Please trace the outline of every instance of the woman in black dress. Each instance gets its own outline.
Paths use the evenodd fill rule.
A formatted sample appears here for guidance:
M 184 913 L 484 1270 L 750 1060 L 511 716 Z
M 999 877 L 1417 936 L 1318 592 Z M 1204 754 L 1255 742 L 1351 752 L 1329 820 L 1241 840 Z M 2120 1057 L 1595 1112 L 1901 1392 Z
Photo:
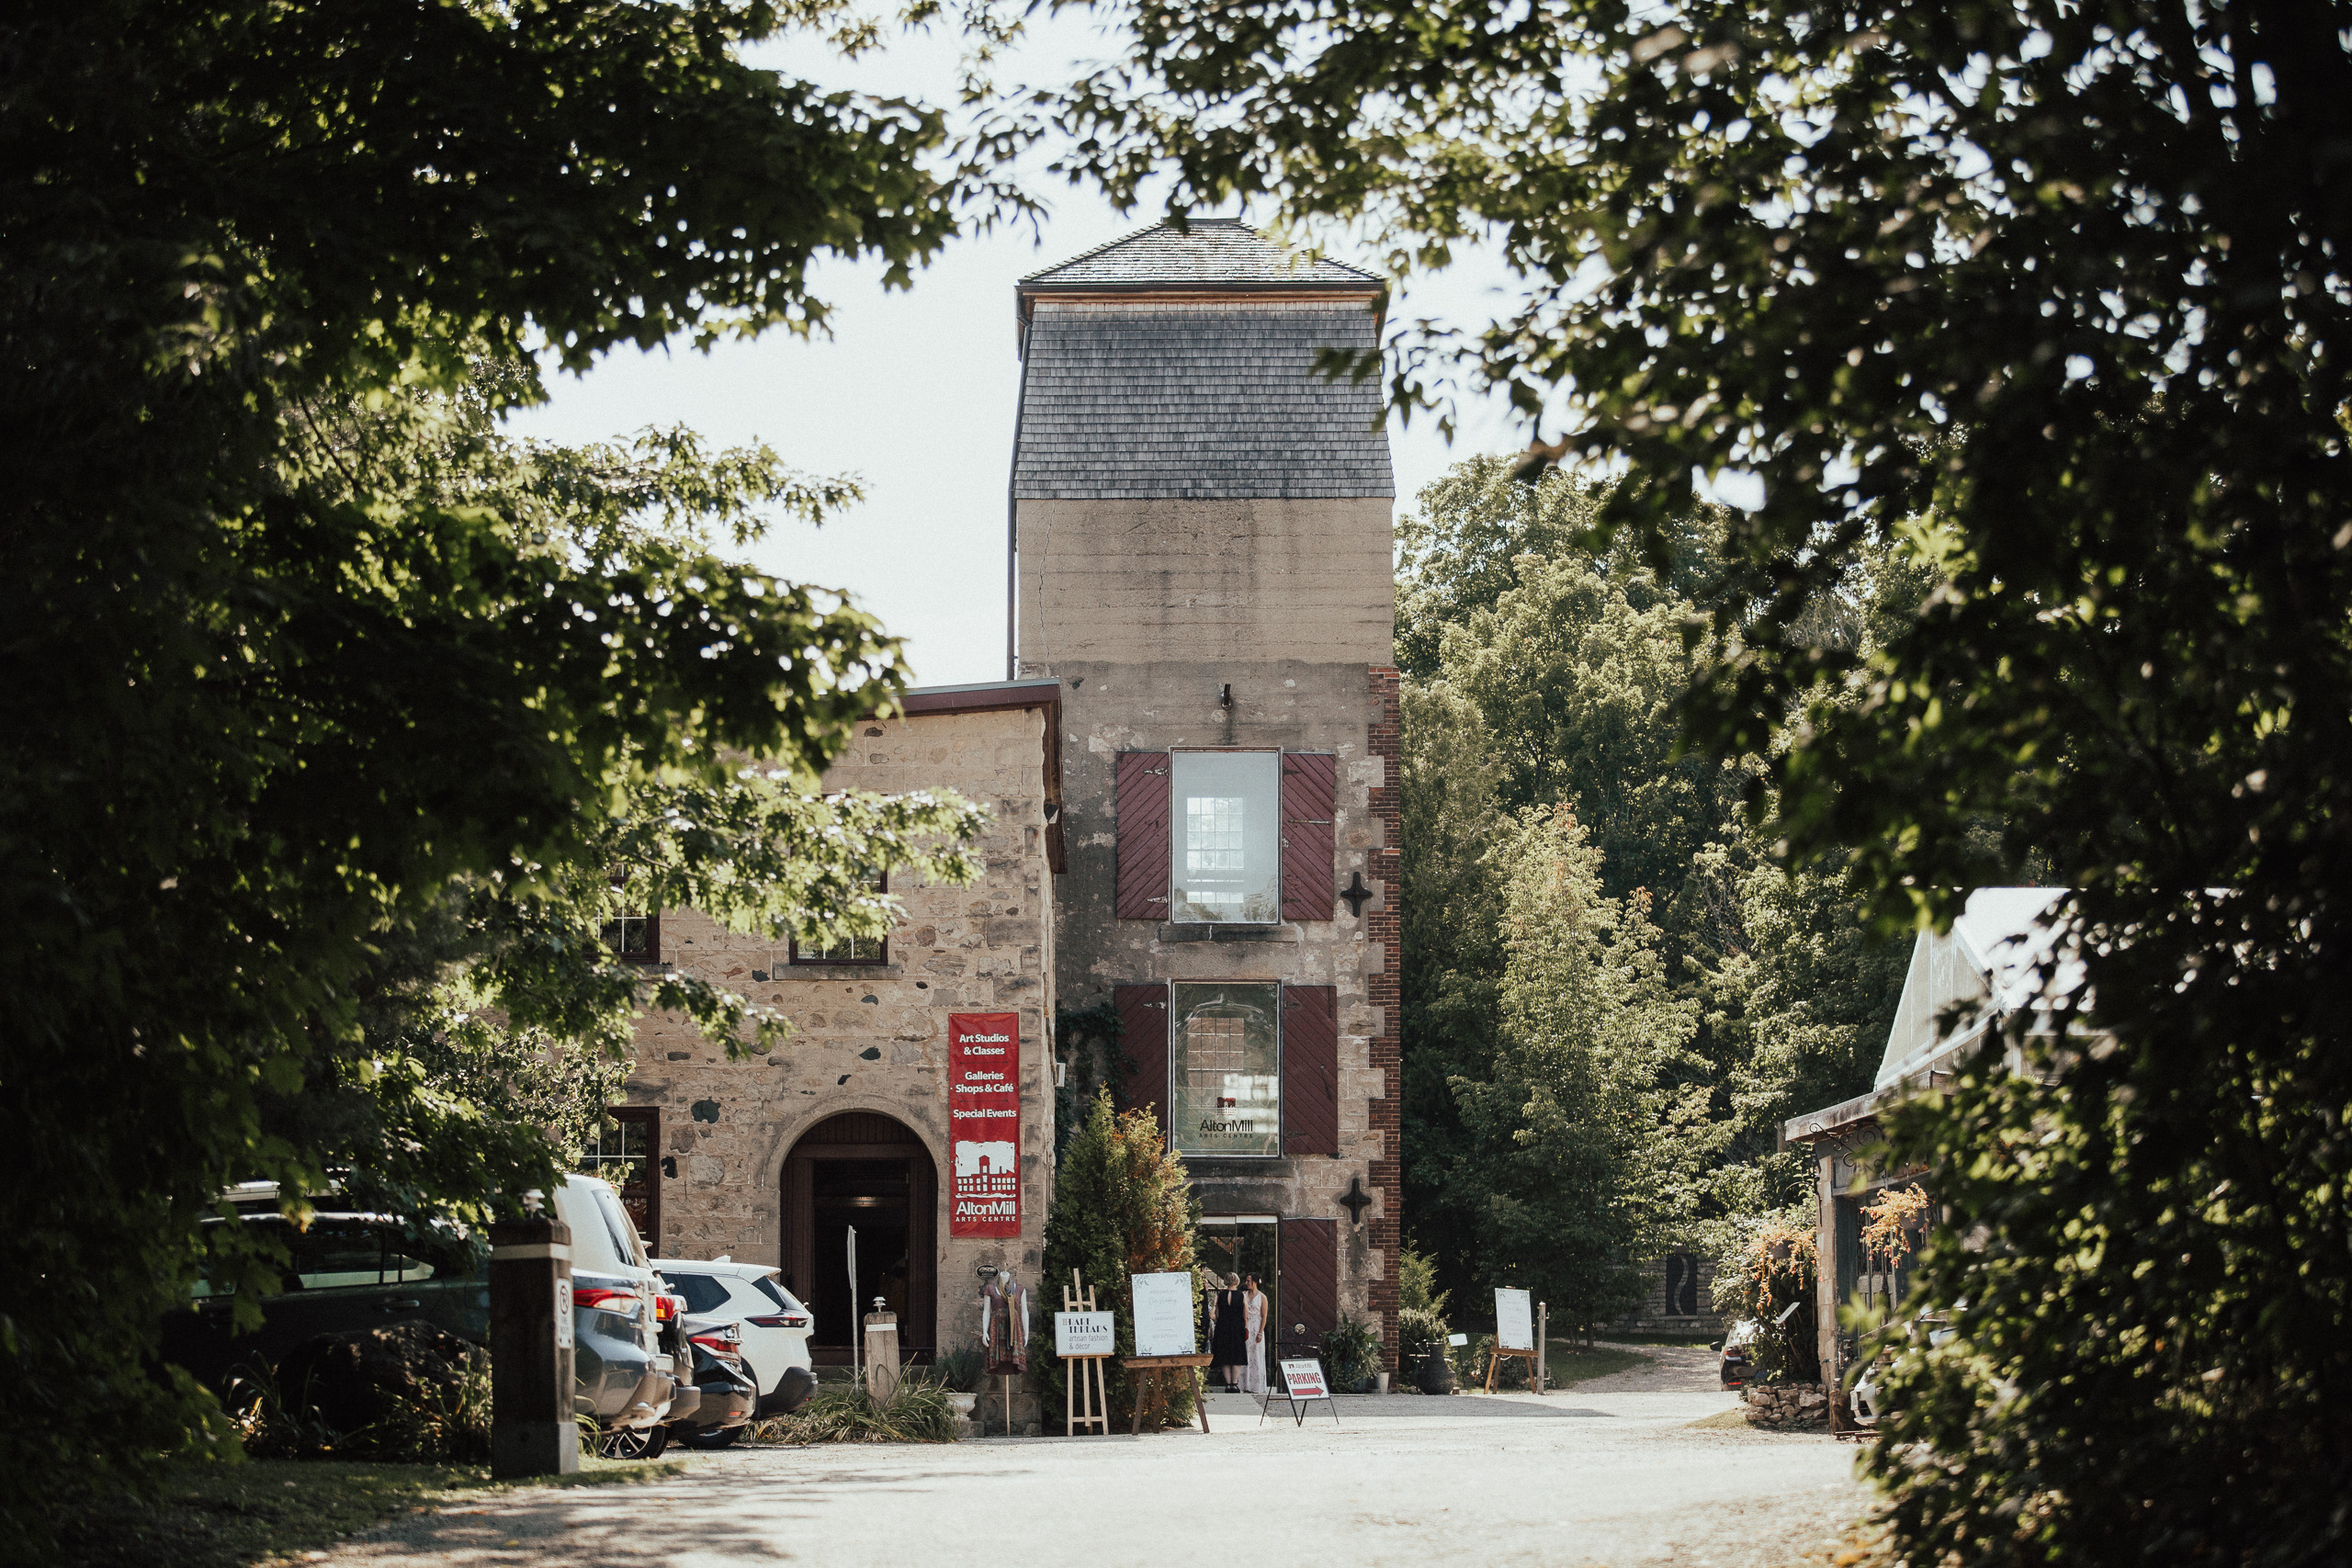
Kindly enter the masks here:
M 1227 1274 L 1225 1288 L 1216 1292 L 1213 1299 L 1210 1350 L 1217 1376 L 1223 1379 L 1227 1392 L 1238 1392 L 1241 1369 L 1248 1359 L 1245 1307 L 1238 1274 Z

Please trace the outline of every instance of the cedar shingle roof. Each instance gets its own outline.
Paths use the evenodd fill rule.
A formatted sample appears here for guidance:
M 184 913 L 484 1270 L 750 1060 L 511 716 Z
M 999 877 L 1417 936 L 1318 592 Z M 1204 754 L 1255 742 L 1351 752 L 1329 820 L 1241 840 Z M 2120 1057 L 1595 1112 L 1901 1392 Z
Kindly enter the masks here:
M 1369 309 L 1315 305 L 1234 309 L 1155 309 L 1141 301 L 1134 309 L 1040 310 L 1030 325 L 1012 479 L 1015 499 L 1315 499 L 1394 496 L 1395 490 L 1377 375 L 1360 382 L 1325 379 L 1312 368 L 1318 349 L 1376 347 L 1376 321 Z
M 1155 224 L 1022 279 L 1022 292 L 1090 287 L 1268 285 L 1368 290 L 1381 286 L 1376 276 L 1349 265 L 1287 249 L 1237 220 L 1194 220 L 1182 233 L 1166 223 Z

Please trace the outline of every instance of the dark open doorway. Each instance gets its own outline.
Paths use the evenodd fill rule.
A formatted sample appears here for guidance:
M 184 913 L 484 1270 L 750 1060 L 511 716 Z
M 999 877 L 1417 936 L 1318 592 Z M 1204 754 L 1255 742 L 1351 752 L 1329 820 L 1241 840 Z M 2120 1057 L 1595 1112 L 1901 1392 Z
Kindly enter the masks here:
M 862 1316 L 878 1294 L 898 1313 L 901 1353 L 927 1358 L 936 1348 L 937 1180 L 931 1154 L 911 1131 L 888 1115 L 854 1111 L 829 1118 L 802 1136 L 786 1160 L 783 1175 L 781 1250 L 786 1282 L 813 1314 L 812 1358 L 820 1364 L 845 1364 Z M 847 1272 L 846 1237 L 854 1224 L 859 1240 L 855 1300 Z

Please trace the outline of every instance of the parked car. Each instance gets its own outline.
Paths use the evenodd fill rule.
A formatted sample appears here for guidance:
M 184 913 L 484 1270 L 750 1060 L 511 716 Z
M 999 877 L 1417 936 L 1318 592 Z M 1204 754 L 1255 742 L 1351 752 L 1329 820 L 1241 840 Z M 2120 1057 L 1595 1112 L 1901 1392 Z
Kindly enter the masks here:
M 257 1183 L 232 1190 L 228 1195 L 243 1212 L 238 1219 L 207 1218 L 205 1225 L 238 1224 L 284 1246 L 290 1261 L 280 1269 L 281 1293 L 258 1298 L 263 1321 L 256 1330 L 238 1334 L 233 1324 L 233 1297 L 209 1279 L 198 1280 L 189 1308 L 167 1314 L 162 1325 L 162 1356 L 224 1395 L 239 1378 L 266 1373 L 289 1351 L 318 1335 L 420 1320 L 479 1345 L 488 1342 L 489 1304 L 486 1249 L 476 1239 L 447 1224 L 355 1210 L 322 1209 L 306 1230 L 298 1230 L 280 1213 L 275 1183 Z
M 753 1415 L 763 1418 L 793 1412 L 815 1391 L 816 1382 L 808 1348 L 814 1314 L 780 1283 L 780 1269 L 722 1258 L 712 1260 L 658 1259 L 655 1265 L 668 1287 L 684 1296 L 696 1321 L 734 1324 L 741 1335 L 740 1355 L 759 1393 Z
M 689 1316 L 683 1320 L 683 1335 L 692 1359 L 693 1393 L 698 1396 L 696 1404 L 683 1416 L 674 1412 L 668 1426 L 680 1440 L 695 1449 L 717 1449 L 730 1446 L 753 1416 L 760 1393 L 741 1356 L 741 1331 L 734 1322 Z
M 1849 1406 L 1858 1426 L 1874 1427 L 1887 1409 L 1883 1378 L 1892 1364 L 1892 1355 L 1882 1352 L 1855 1382 L 1849 1394 Z M 1957 1332 L 1945 1316 L 1924 1317 L 1908 1325 L 1905 1332 L 1914 1344 L 1923 1340 L 1930 1347 L 1940 1346 L 1954 1337 Z
M 1758 1325 L 1748 1319 L 1735 1322 L 1723 1339 L 1717 1342 L 1721 1386 L 1727 1389 L 1743 1387 L 1751 1374 L 1751 1356 L 1749 1348 L 1757 1334 Z
M 667 1444 L 666 1427 L 682 1386 L 692 1388 L 687 1358 L 673 1325 L 680 1318 L 676 1303 L 662 1304 L 666 1292 L 614 1188 L 600 1179 L 572 1174 L 554 1192 L 555 1215 L 571 1230 L 574 1324 L 575 1408 L 606 1433 L 604 1447 L 613 1457 L 652 1457 Z M 673 1345 L 662 1344 L 666 1328 Z

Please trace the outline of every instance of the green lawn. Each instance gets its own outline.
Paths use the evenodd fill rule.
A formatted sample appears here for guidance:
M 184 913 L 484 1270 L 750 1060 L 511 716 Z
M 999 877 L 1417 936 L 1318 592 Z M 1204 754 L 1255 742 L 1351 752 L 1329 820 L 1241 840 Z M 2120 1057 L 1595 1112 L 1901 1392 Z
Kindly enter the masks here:
M 1548 1346 L 1547 1374 L 1550 1387 L 1559 1388 L 1627 1371 L 1648 1363 L 1653 1359 L 1633 1351 L 1604 1348 L 1578 1348 L 1569 1341 L 1553 1340 Z
M 1639 1333 L 1612 1333 L 1603 1336 L 1613 1342 L 1677 1347 L 1713 1347 L 1721 1337 L 1713 1337 Z
M 62 1551 L 51 1561 L 63 1568 L 240 1568 L 318 1549 L 400 1515 L 528 1483 L 492 1483 L 487 1466 L 454 1466 L 321 1461 L 251 1461 L 238 1464 L 185 1462 L 171 1468 L 159 1493 L 150 1495 L 113 1495 L 73 1513 L 58 1524 Z M 685 1467 L 675 1460 L 626 1462 L 588 1459 L 578 1477 L 562 1478 L 565 1484 L 651 1480 L 678 1473 Z

